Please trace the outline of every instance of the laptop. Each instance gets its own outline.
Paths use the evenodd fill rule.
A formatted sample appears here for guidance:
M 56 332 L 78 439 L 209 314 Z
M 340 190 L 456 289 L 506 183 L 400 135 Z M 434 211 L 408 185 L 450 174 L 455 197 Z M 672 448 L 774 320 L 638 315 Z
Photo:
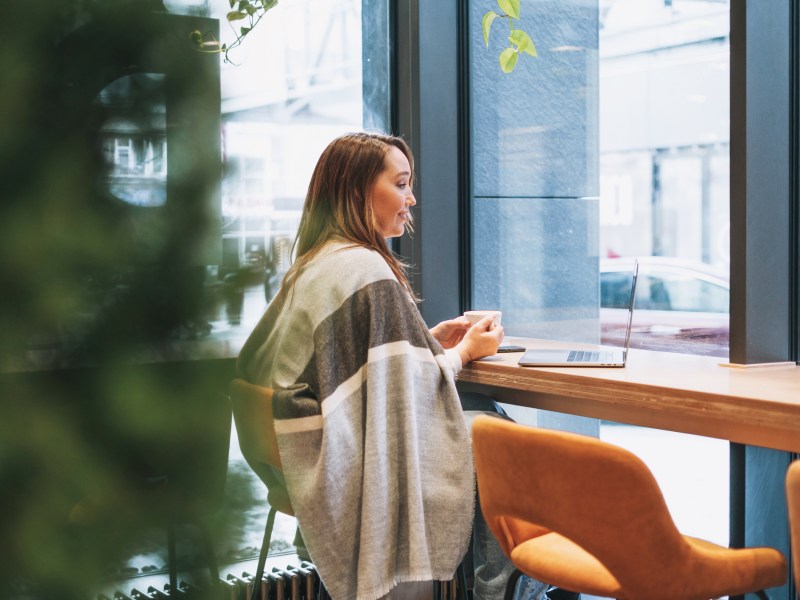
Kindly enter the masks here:
M 636 287 L 638 276 L 638 260 L 634 264 L 624 349 L 604 347 L 594 349 L 560 350 L 528 349 L 520 359 L 518 364 L 522 366 L 545 366 L 550 367 L 557 366 L 580 367 L 624 367 L 626 363 L 631 333 Z

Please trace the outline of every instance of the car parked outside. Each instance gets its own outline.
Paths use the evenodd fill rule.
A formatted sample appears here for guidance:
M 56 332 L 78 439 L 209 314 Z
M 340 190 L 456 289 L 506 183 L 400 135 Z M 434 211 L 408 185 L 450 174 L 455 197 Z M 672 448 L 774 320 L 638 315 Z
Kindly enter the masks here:
M 631 337 L 631 347 L 724 357 L 728 357 L 729 323 L 729 275 L 726 271 L 698 262 L 668 257 L 639 257 L 639 272 Z M 634 258 L 600 259 L 600 297 L 601 343 L 609 345 L 623 346 Z

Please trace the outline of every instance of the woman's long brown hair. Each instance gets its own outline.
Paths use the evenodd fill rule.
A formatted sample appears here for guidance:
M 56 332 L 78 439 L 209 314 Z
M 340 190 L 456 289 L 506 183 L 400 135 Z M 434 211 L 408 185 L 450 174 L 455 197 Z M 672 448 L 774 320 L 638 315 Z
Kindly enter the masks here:
M 291 289 L 299 273 L 325 243 L 334 236 L 340 236 L 354 244 L 375 250 L 384 258 L 401 285 L 413 295 L 406 273 L 406 265 L 396 257 L 379 231 L 370 199 L 370 194 L 378 176 L 385 168 L 385 156 L 393 145 L 407 157 L 411 170 L 410 186 L 413 182 L 413 159 L 410 149 L 404 140 L 398 137 L 372 133 L 350 133 L 334 139 L 323 152 L 318 161 L 311 179 L 305 201 L 298 232 L 293 247 L 295 261 L 283 280 L 281 293 Z

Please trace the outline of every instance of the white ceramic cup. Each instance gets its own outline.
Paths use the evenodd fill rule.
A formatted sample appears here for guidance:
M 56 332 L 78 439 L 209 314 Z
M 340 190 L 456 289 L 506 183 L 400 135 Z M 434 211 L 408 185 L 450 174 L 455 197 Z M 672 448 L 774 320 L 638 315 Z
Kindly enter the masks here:
M 463 314 L 468 319 L 471 325 L 473 325 L 485 317 L 491 315 L 493 318 L 493 325 L 501 325 L 502 312 L 495 310 L 477 310 L 475 311 L 468 311 Z

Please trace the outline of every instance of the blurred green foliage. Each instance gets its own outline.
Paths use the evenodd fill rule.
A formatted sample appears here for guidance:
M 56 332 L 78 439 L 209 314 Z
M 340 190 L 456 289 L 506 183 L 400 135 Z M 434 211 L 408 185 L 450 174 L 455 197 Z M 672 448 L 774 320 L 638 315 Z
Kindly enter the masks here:
M 232 365 L 226 361 L 162 363 L 158 351 L 179 341 L 202 308 L 203 269 L 197 259 L 219 216 L 212 211 L 219 187 L 219 124 L 193 122 L 201 103 L 219 104 L 219 89 L 208 85 L 219 68 L 219 57 L 197 53 L 187 35 L 150 42 L 166 18 L 161 2 L 135 0 L 4 0 L 0 9 L 0 287 L 0 535 L 0 594 L 7 598 L 88 598 L 126 556 L 140 532 L 171 519 L 213 514 L 219 504 L 226 470 L 230 417 L 224 392 Z M 108 193 L 108 169 L 99 139 L 108 110 L 94 100 L 108 79 L 154 64 L 181 75 L 167 93 L 176 110 L 167 114 L 167 131 L 175 130 L 182 146 L 194 150 L 170 158 L 169 199 L 156 220 L 140 219 L 136 211 Z M 132 117 L 153 108 L 133 100 L 129 107 Z M 141 239 L 142 223 L 150 224 L 151 238 Z M 216 516 L 217 534 L 230 524 Z

